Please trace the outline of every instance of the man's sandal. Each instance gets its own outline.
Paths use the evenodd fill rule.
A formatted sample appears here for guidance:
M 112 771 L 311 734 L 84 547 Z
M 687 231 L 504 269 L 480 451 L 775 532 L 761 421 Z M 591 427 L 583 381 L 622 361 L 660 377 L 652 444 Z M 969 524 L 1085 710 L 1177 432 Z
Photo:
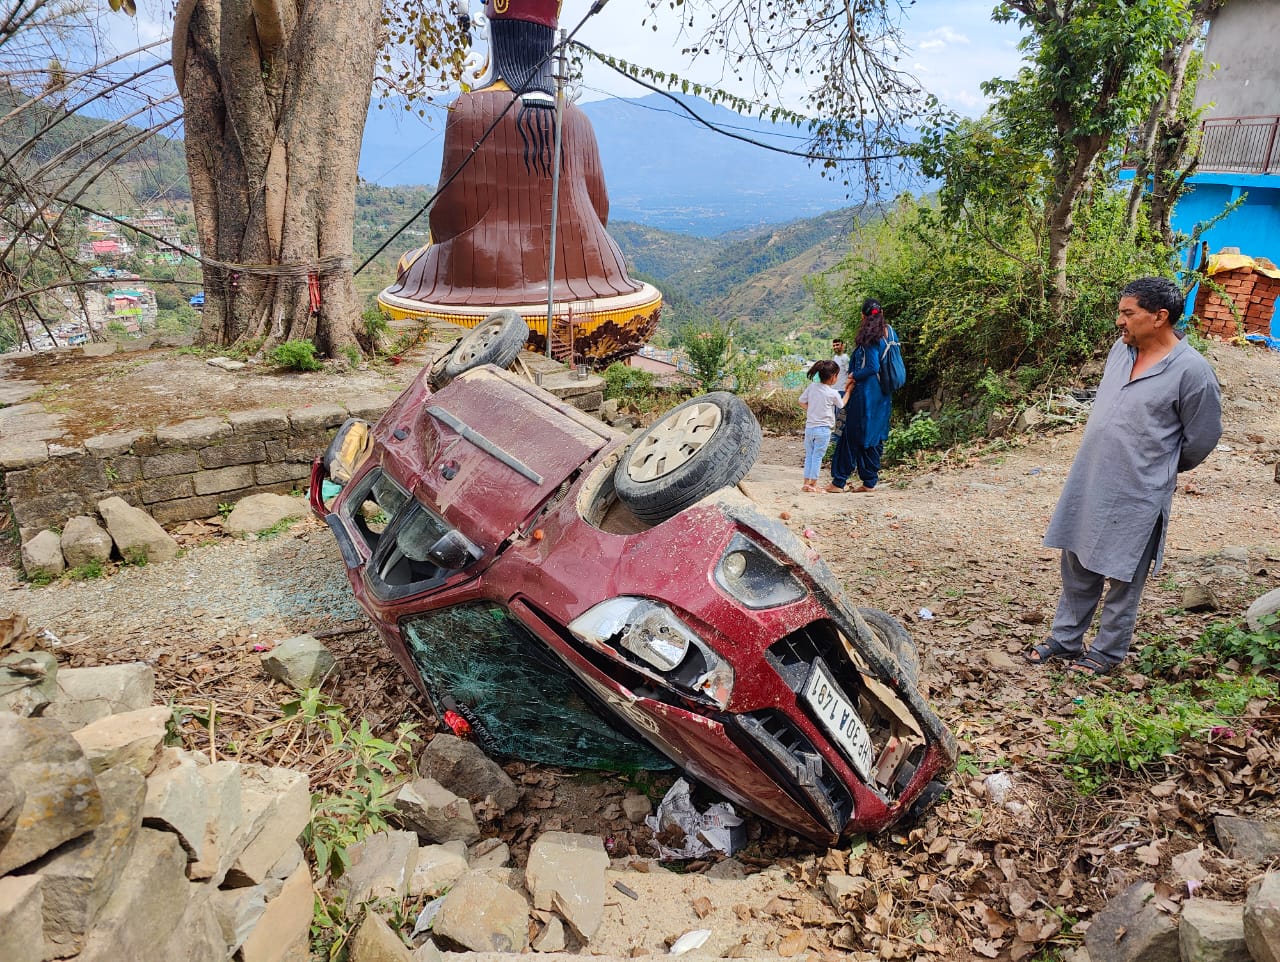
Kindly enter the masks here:
M 1090 651 L 1086 651 L 1074 660 L 1068 668 L 1074 673 L 1094 678 L 1103 677 L 1113 672 L 1119 664 L 1106 661 Z
M 1023 659 L 1029 663 L 1038 665 L 1043 664 L 1056 660 L 1070 660 L 1077 657 L 1080 653 L 1066 648 L 1050 637 L 1044 642 L 1027 651 L 1023 652 Z

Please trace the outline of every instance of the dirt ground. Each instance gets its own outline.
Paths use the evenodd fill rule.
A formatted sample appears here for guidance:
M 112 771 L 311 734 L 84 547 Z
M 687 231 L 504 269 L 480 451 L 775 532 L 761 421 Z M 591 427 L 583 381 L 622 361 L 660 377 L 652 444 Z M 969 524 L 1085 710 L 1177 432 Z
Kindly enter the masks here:
M 961 744 L 962 759 L 948 795 L 927 817 L 868 841 L 821 852 L 749 817 L 747 846 L 737 855 L 747 880 L 693 882 L 712 862 L 685 864 L 670 878 L 649 863 L 649 834 L 621 817 L 620 798 L 637 789 L 660 798 L 671 778 L 571 773 L 518 763 L 506 767 L 528 790 L 522 806 L 488 828 L 511 842 L 518 864 L 538 832 L 561 829 L 601 835 L 643 902 L 613 896 L 597 951 L 662 953 L 670 939 L 693 927 L 713 929 L 702 955 L 886 958 L 1057 958 L 1076 946 L 1091 914 L 1129 882 L 1148 878 L 1184 896 L 1187 852 L 1202 861 L 1200 895 L 1239 901 L 1252 869 L 1221 856 L 1212 831 L 1213 814 L 1277 818 L 1279 734 L 1274 706 L 1251 717 L 1248 732 L 1187 746 L 1177 765 L 1115 779 L 1090 796 L 1080 795 L 1052 754 L 1053 722 L 1068 719 L 1090 691 L 1141 692 L 1150 681 L 1131 669 L 1098 683 L 1024 663 L 1018 653 L 1043 638 L 1057 596 L 1057 555 L 1039 542 L 1079 441 L 1081 425 L 1063 423 L 1051 429 L 953 452 L 908 468 L 890 468 L 873 494 L 801 494 L 802 438 L 770 435 L 744 487 L 815 547 L 856 600 L 899 616 L 920 647 L 922 688 Z M 319 733 L 280 721 L 285 693 L 261 676 L 256 650 L 303 631 L 324 637 L 343 669 L 325 694 L 384 733 L 405 719 L 429 736 L 436 724 L 351 602 L 331 536 L 309 519 L 269 541 L 235 542 L 221 537 L 216 523 L 186 525 L 176 533 L 190 551 L 164 566 L 122 568 L 97 581 L 32 587 L 0 568 L 0 609 L 14 609 L 56 636 L 60 662 L 75 665 L 142 659 L 157 667 L 159 695 L 189 708 L 182 734 L 192 750 L 307 767 L 317 788 L 341 779 Z M 1174 504 L 1164 571 L 1150 581 L 1142 606 L 1138 643 L 1185 644 L 1215 620 L 1238 619 L 1252 599 L 1280 584 L 1280 354 L 1219 344 L 1209 352 L 1224 387 L 1225 436 L 1205 465 L 1182 478 Z M 234 401 L 296 406 L 298 396 L 332 399 L 335 384 L 384 389 L 389 381 L 360 385 L 359 376 L 296 375 L 229 394 L 198 390 L 184 366 L 182 396 L 132 389 L 135 375 L 157 378 L 194 357 L 138 360 L 126 376 L 103 364 L 89 379 L 70 370 L 43 403 L 63 404 L 72 423 L 211 413 Z M 846 869 L 870 881 L 860 904 L 835 913 L 821 895 L 826 875 Z M 1212 588 L 1219 610 L 1193 613 L 1183 609 L 1183 591 L 1194 582 Z M 1016 806 L 994 803 L 982 781 L 1000 773 L 1009 775 Z M 421 361 L 410 358 L 377 376 L 408 381 Z M 105 386 L 117 386 L 104 413 L 90 402 Z M 147 415 L 123 398 L 150 397 Z

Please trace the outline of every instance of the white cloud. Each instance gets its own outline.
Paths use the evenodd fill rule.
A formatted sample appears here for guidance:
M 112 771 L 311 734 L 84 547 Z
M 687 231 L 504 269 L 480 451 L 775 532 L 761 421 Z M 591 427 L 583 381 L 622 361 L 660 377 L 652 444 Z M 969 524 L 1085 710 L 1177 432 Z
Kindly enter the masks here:
M 940 51 L 946 48 L 947 44 L 944 40 L 938 39 L 930 39 L 922 42 L 918 45 L 918 50 L 924 52 Z

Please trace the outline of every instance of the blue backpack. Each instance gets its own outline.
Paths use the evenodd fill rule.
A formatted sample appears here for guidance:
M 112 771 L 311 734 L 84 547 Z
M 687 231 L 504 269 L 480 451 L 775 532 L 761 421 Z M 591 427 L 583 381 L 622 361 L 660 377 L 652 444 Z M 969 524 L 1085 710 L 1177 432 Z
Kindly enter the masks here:
M 878 375 L 882 393 L 888 396 L 905 385 L 906 379 L 906 370 L 899 343 L 896 333 L 890 325 L 884 340 L 886 346 L 882 355 Z

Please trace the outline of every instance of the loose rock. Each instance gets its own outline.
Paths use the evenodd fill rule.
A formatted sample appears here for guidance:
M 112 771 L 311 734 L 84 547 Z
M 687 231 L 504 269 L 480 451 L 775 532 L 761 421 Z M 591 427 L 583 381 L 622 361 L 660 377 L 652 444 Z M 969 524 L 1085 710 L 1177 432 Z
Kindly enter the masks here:
M 284 682 L 299 690 L 317 687 L 334 668 L 336 663 L 334 657 L 323 644 L 310 635 L 302 635 L 280 641 L 271 651 L 262 654 L 261 661 L 265 672 L 273 679 Z
M 147 788 L 142 775 L 126 765 L 103 772 L 97 779 L 104 809 L 103 821 L 94 830 L 61 847 L 26 867 L 23 871 L 38 873 L 43 885 L 43 929 L 51 953 L 60 958 L 80 952 L 90 927 L 113 892 L 134 849 Z
M 469 871 L 470 867 L 466 854 L 460 854 L 450 846 L 430 845 L 419 848 L 415 867 L 409 883 L 408 893 L 412 896 L 424 895 L 433 898 L 442 894 L 455 882 Z
M 1255 962 L 1280 962 L 1280 873 L 1268 873 L 1249 887 L 1243 912 L 1243 923 L 1244 935 L 1249 954 Z
M 120 962 L 125 959 L 154 959 L 157 948 L 164 943 L 186 911 L 189 894 L 184 869 L 187 859 L 177 839 L 169 833 L 142 828 L 138 831 L 136 844 L 115 888 L 96 921 L 76 962 Z
M 431 929 L 434 935 L 476 952 L 495 952 L 520 953 L 528 945 L 528 905 L 523 897 L 511 888 L 481 874 L 472 873 L 464 877 L 445 897 Z
M 162 746 L 167 723 L 171 715 L 169 708 L 158 706 L 108 716 L 75 731 L 73 735 L 95 773 L 123 764 L 129 765 L 146 776 L 154 770 Z
M 288 769 L 246 764 L 241 771 L 242 803 L 248 825 L 245 834 L 248 841 L 227 873 L 227 885 L 258 884 L 267 879 L 274 865 L 294 848 L 310 817 L 310 797 L 308 779 L 304 773 Z
M 637 825 L 643 824 L 645 819 L 651 814 L 653 809 L 652 802 L 647 796 L 638 794 L 628 794 L 622 801 L 623 812 L 630 823 Z
M 1092 962 L 1162 962 L 1178 962 L 1178 935 L 1175 920 L 1157 908 L 1153 901 L 1154 887 L 1150 882 L 1140 882 L 1131 886 L 1110 902 L 1094 917 L 1084 939 Z
M 45 957 L 44 939 L 41 935 L 42 898 L 41 883 L 38 876 L 11 876 L 0 879 L 0 946 L 4 946 L 6 962 L 41 962 Z
M 525 882 L 536 909 L 558 911 L 583 941 L 589 941 L 602 922 L 609 858 L 601 840 L 591 836 L 559 832 L 547 832 L 540 836 L 531 847 L 526 868 Z
M 480 832 L 469 802 L 456 796 L 433 779 L 421 778 L 401 788 L 394 801 L 397 814 L 404 827 L 416 832 L 421 840 L 428 843 L 458 840 L 469 843 L 479 838 Z
M 162 562 L 172 560 L 178 554 L 178 545 L 151 516 L 141 509 L 133 507 L 119 497 L 112 497 L 99 502 L 97 507 L 122 557 L 127 561 Z
M 1184 588 L 1182 599 L 1182 607 L 1187 611 L 1192 612 L 1215 611 L 1220 610 L 1221 604 L 1216 594 L 1210 586 L 1193 582 Z
M 509 863 L 511 854 L 509 845 L 499 839 L 493 838 L 476 843 L 469 852 L 469 861 L 472 868 L 476 870 L 483 870 L 491 868 L 505 868 Z
M 109 560 L 113 546 L 113 541 L 109 533 L 92 517 L 81 515 L 69 519 L 63 529 L 61 539 L 61 549 L 67 566 L 74 568 L 93 563 L 103 563 Z
M 1226 854 L 1233 858 L 1265 864 L 1273 861 L 1280 856 L 1280 825 L 1275 822 L 1254 820 L 1231 816 L 1215 816 L 1213 824 L 1219 843 Z
M 432 738 L 423 754 L 421 766 L 424 772 L 452 792 L 473 802 L 491 798 L 502 814 L 506 814 L 518 804 L 522 794 L 520 789 L 504 771 L 475 744 L 452 735 L 439 733 Z
M 43 715 L 46 707 L 56 695 L 57 664 L 54 655 L 43 651 L 15 652 L 0 659 L 0 710 L 8 710 L 19 716 L 28 717 L 35 714 Z
M 411 962 L 411 957 L 408 949 L 385 921 L 376 912 L 368 912 L 358 928 L 352 940 L 350 951 L 350 962 Z
M 21 546 L 21 562 L 27 577 L 33 580 L 40 579 L 54 579 L 60 577 L 66 569 L 59 536 L 53 531 L 46 530 L 40 532 Z
M 193 759 L 187 752 L 177 749 L 166 749 L 155 770 L 147 779 L 147 790 L 143 813 L 143 824 L 153 828 L 163 829 L 174 833 L 192 860 L 201 859 L 208 814 L 206 785 Z
M 228 516 L 224 524 L 224 529 L 228 534 L 241 537 L 271 529 L 283 521 L 305 517 L 309 509 L 304 499 L 285 495 L 263 493 L 250 495 L 240 500 Z
M 302 865 L 285 882 L 278 895 L 269 901 L 258 924 L 242 945 L 237 958 L 242 962 L 305 962 L 309 959 L 310 927 L 314 911 L 314 889 L 307 865 Z
M 1276 588 L 1264 594 L 1255 600 L 1248 608 L 1246 614 L 1246 620 L 1251 630 L 1256 632 L 1261 631 L 1263 627 L 1261 619 L 1270 615 L 1280 614 L 1280 588 Z
M 1191 899 L 1183 904 L 1178 927 L 1180 958 L 1189 962 L 1251 962 L 1246 946 L 1241 906 L 1207 899 Z
M 5 772 L 24 798 L 13 832 L 0 849 L 0 874 L 5 874 L 36 859 L 60 845 L 98 826 L 103 818 L 102 800 L 86 755 L 60 722 L 52 719 L 23 718 L 0 712 L 0 771 Z
M 139 710 L 151 706 L 154 696 L 155 678 L 153 669 L 143 662 L 80 668 L 60 668 L 56 680 L 57 694 L 52 705 L 44 712 L 45 717 L 54 717 L 63 721 L 70 729 L 75 730 L 109 715 Z
M 359 905 L 371 899 L 403 899 L 407 893 L 415 870 L 419 850 L 417 838 L 412 832 L 377 832 L 348 848 L 351 865 L 337 883 L 338 891 L 345 895 L 347 914 L 354 914 Z

